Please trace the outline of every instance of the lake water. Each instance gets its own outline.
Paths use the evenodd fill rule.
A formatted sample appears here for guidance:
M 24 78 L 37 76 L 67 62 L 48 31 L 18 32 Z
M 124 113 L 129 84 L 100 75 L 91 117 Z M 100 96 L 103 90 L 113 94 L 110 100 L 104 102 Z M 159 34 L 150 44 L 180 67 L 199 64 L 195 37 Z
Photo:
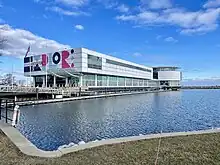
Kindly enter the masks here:
M 30 106 L 21 108 L 21 116 L 18 128 L 29 140 L 39 148 L 45 150 L 56 150 L 59 146 L 71 143 L 69 142 L 77 143 L 81 141 L 89 142 L 89 141 L 129 136 L 144 134 L 159 133 L 160 131 L 167 132 L 188 131 L 206 129 L 214 127 L 220 127 L 220 90 L 183 90 L 181 91 L 165 92 L 144 94 L 125 96 L 104 98 L 98 99 L 77 101 L 44 105 Z

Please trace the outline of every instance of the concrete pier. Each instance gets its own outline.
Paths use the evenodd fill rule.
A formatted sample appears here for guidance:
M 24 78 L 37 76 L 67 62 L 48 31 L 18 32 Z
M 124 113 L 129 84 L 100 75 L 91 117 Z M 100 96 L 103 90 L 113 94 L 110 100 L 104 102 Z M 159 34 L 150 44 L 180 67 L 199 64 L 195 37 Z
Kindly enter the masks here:
M 110 97 L 123 96 L 128 95 L 143 94 L 147 93 L 164 92 L 169 92 L 167 91 L 144 91 L 140 92 L 134 92 L 124 93 L 110 94 L 106 94 L 90 96 L 84 96 L 68 98 L 53 99 L 45 100 L 28 101 L 18 102 L 16 103 L 20 106 L 25 106 L 41 104 L 45 104 L 61 102 L 73 101 L 80 100 L 94 99 L 99 98 Z

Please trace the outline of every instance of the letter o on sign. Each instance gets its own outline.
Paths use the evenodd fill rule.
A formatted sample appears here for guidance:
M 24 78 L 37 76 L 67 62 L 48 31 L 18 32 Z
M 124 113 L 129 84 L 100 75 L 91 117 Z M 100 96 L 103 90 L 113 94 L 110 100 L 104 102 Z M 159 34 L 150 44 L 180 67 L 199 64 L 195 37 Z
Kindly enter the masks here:
M 61 59 L 61 57 L 59 53 L 57 52 L 56 51 L 53 55 L 52 59 L 54 64 L 59 64 L 59 63 Z

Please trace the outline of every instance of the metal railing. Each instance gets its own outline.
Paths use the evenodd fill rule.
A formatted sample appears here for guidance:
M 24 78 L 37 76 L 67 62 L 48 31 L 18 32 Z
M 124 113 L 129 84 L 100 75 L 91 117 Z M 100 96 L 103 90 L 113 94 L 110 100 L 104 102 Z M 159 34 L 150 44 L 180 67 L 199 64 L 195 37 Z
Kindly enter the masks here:
M 10 121 L 12 122 L 13 120 L 12 118 L 15 106 L 15 101 L 14 99 L 10 99 L 6 98 L 5 99 L 1 98 L 0 101 L 0 120 L 6 119 L 5 120 L 5 121 L 7 124 L 9 120 Z
M 5 92 L 10 93 L 39 93 L 56 94 L 71 93 L 82 91 L 84 91 L 88 89 L 87 87 L 69 87 L 55 88 L 51 88 L 35 87 L 20 87 L 4 86 L 0 86 L 0 94 L 1 92 L 3 93 L 7 93 Z

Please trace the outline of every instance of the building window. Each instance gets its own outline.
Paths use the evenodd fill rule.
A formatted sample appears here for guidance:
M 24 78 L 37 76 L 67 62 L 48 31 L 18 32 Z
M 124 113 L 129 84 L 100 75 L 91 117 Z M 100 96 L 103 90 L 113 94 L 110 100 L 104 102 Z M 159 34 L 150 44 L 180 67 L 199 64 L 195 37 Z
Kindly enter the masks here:
M 133 79 L 133 86 L 139 86 L 139 80 L 137 79 Z
M 109 86 L 117 86 L 117 77 L 113 76 L 109 76 Z
M 143 80 L 141 79 L 139 79 L 139 86 L 143 86 Z
M 103 76 L 99 75 L 97 77 L 97 86 L 107 86 L 107 76 Z
M 144 80 L 144 86 L 148 86 L 148 80 Z
M 125 78 L 121 77 L 118 77 L 118 86 L 125 86 Z
M 132 78 L 126 78 L 126 86 L 132 86 Z
M 98 57 L 91 55 L 88 54 L 88 68 L 97 69 L 102 70 L 102 58 L 100 57 Z
M 106 58 L 106 63 L 120 66 L 129 68 L 143 71 L 150 72 L 152 71 L 149 69 L 139 67 L 128 64 L 123 63 L 111 60 L 107 59 Z
M 153 75 L 153 79 L 158 79 L 158 72 L 154 72 Z
M 83 83 L 83 86 L 95 86 L 95 75 L 83 75 L 83 81 L 82 79 Z

